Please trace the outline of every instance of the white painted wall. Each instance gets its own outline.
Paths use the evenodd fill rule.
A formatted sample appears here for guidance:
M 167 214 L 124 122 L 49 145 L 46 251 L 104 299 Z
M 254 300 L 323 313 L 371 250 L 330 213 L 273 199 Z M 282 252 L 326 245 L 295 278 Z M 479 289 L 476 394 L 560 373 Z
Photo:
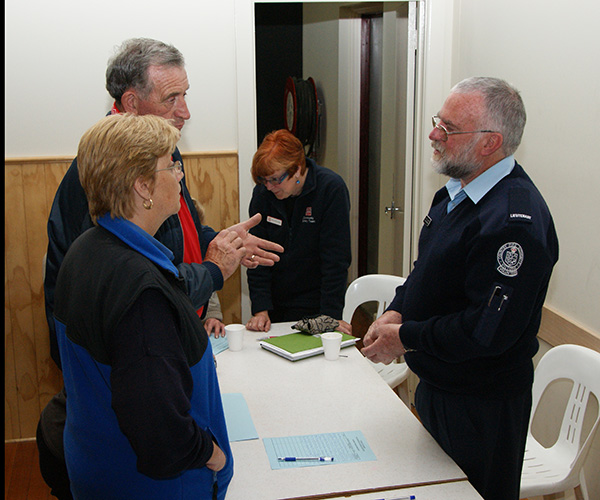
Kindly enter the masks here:
M 455 9 L 452 84 L 466 77 L 474 75 L 497 76 L 508 80 L 521 90 L 528 114 L 528 119 L 522 143 L 516 156 L 543 194 L 553 214 L 560 242 L 560 258 L 552 278 L 547 304 L 595 332 L 600 332 L 600 225 L 596 219 L 600 210 L 600 171 L 595 144 L 595 132 L 600 114 L 600 70 L 598 64 L 600 41 L 596 20 L 600 17 L 600 4 L 593 0 L 583 0 L 575 4 L 537 0 L 522 1 L 518 0 L 456 0 Z
M 107 0 L 100 2 L 84 2 L 77 0 L 59 0 L 52 2 L 40 0 L 6 0 L 5 5 L 5 157 L 60 155 L 75 155 L 81 134 L 105 114 L 112 104 L 105 86 L 105 72 L 108 59 L 123 40 L 140 36 L 154 38 L 173 44 L 184 54 L 190 83 L 188 102 L 192 116 L 185 126 L 180 147 L 183 151 L 237 150 L 237 121 L 234 10 L 234 0 L 207 1 L 179 0 L 163 1 Z

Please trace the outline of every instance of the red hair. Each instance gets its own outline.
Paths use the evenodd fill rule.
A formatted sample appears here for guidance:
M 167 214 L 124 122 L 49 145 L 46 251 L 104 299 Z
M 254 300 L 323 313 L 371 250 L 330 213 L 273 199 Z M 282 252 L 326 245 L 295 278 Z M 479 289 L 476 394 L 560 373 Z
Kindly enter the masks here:
M 305 151 L 299 139 L 286 129 L 281 129 L 272 132 L 266 135 L 253 157 L 251 169 L 251 174 L 255 183 L 259 184 L 258 178 L 266 178 L 281 170 L 285 170 L 291 178 L 299 168 L 302 175 L 306 169 Z

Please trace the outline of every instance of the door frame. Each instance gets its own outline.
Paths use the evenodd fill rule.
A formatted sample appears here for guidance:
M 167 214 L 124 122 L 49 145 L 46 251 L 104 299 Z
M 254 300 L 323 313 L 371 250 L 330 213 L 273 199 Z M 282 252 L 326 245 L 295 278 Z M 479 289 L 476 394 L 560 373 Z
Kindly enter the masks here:
M 420 3 L 421 16 L 419 36 L 423 49 L 418 60 L 415 103 L 413 165 L 411 207 L 411 234 L 408 240 L 409 247 L 406 258 L 412 262 L 416 256 L 417 241 L 422 219 L 427 212 L 433 193 L 443 184 L 442 179 L 429 168 L 430 146 L 427 140 L 430 129 L 427 118 L 437 112 L 451 86 L 452 43 L 454 0 L 412 0 Z M 256 111 L 254 17 L 254 5 L 257 0 L 234 0 L 236 49 L 239 182 L 240 221 L 246 219 L 253 185 L 249 169 L 257 145 Z M 250 318 L 250 304 L 245 269 L 243 269 L 242 284 L 242 321 Z M 358 206 L 357 190 L 358 182 L 358 169 L 350 169 L 347 182 L 351 195 L 352 206 Z M 346 150 L 349 155 L 359 154 L 353 145 L 348 145 Z M 258 3 L 275 3 L 288 2 L 293 0 L 263 0 Z M 354 126 L 354 120 L 359 111 L 352 110 L 350 126 Z M 352 244 L 353 255 L 357 247 L 356 235 Z M 357 65 L 350 59 L 347 67 L 353 69 Z M 352 225 L 352 234 L 357 235 L 356 226 Z M 343 161 L 341 149 L 337 160 Z M 318 0 L 305 0 L 306 4 Z M 335 3 L 346 3 L 339 0 L 334 0 Z M 363 0 L 369 2 L 376 0 Z

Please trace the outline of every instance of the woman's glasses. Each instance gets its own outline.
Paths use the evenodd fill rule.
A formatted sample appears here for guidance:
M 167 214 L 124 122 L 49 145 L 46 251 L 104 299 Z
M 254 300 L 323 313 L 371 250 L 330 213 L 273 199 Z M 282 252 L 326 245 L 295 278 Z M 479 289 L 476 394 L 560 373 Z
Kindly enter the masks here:
M 288 172 L 286 171 L 283 175 L 278 178 L 274 178 L 268 179 L 261 177 L 257 177 L 257 182 L 266 186 L 267 184 L 276 185 L 280 185 L 288 176 Z
M 182 171 L 182 163 L 179 161 L 175 161 L 177 162 L 174 162 L 168 167 L 161 169 L 157 169 L 156 172 L 164 171 L 166 170 L 170 170 L 179 175 Z

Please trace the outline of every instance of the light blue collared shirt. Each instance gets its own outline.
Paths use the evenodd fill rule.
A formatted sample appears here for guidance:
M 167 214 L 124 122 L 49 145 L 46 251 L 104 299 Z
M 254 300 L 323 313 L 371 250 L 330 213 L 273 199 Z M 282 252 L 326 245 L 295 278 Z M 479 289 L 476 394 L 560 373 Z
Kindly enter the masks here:
M 449 194 L 451 200 L 447 206 L 447 213 L 451 211 L 462 201 L 468 196 L 472 200 L 475 205 L 502 179 L 511 173 L 515 164 L 514 156 L 510 155 L 491 167 L 462 188 L 460 179 L 451 178 L 446 184 L 446 188 Z

